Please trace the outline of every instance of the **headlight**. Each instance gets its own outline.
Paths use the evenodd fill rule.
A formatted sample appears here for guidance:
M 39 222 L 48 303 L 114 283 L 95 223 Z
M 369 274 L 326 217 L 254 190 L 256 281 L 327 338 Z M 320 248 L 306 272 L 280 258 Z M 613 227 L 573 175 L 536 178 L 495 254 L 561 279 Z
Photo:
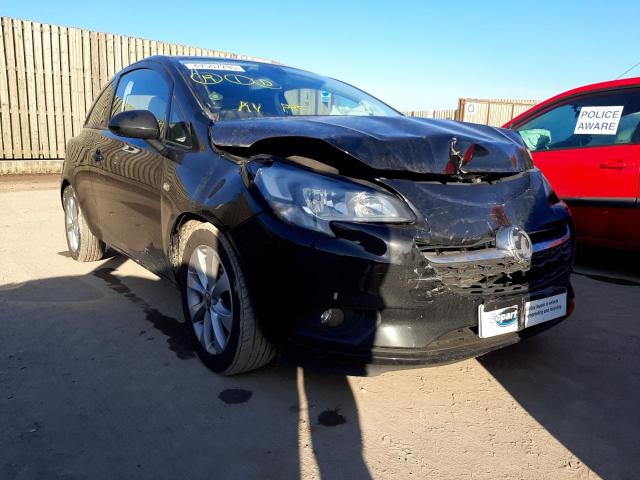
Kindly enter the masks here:
M 330 221 L 393 223 L 404 223 L 414 221 L 416 217 L 404 202 L 391 194 L 350 182 L 336 179 L 284 164 L 275 163 L 270 166 L 261 167 L 256 173 L 255 184 L 278 216 L 289 223 L 305 228 L 333 235 L 330 225 Z

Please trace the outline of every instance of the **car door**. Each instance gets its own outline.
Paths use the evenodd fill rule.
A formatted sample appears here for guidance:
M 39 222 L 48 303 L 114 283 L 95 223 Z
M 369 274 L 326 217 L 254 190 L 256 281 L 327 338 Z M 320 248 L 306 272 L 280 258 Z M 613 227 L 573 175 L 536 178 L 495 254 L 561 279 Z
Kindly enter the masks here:
M 100 228 L 99 215 L 93 185 L 96 174 L 97 165 L 93 157 L 95 151 L 104 144 L 105 139 L 102 134 L 107 128 L 113 95 L 113 86 L 110 82 L 100 93 L 94 103 L 79 135 L 68 142 L 65 161 L 74 163 L 74 176 L 72 183 L 84 216 L 88 223 L 92 232 L 100 237 Z
M 567 99 L 541 111 L 535 111 L 512 127 L 518 131 L 533 154 L 535 164 L 540 168 L 551 183 L 559 196 L 569 204 L 576 223 L 578 237 L 598 243 L 614 245 L 633 242 L 635 229 L 631 222 L 638 222 L 640 211 L 636 207 L 639 186 L 640 158 L 640 87 L 591 92 Z
M 92 154 L 98 166 L 94 185 L 94 189 L 101 226 L 101 238 L 108 244 L 123 252 L 153 271 L 163 271 L 167 266 L 162 246 L 161 225 L 161 195 L 163 174 L 168 160 L 145 140 L 118 136 L 108 130 L 103 132 L 106 141 Z M 162 135 L 165 129 L 172 86 L 169 80 L 159 71 L 149 68 L 139 68 L 125 73 L 119 78 L 111 110 L 111 116 L 126 110 L 148 110 L 157 118 Z

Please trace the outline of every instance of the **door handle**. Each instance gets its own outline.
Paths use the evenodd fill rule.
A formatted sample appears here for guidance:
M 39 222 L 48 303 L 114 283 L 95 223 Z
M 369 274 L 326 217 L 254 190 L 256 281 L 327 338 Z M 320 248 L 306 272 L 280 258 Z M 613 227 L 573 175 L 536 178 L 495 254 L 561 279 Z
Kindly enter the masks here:
M 97 149 L 93 154 L 93 160 L 96 162 L 102 162 L 104 157 L 99 149 Z
M 624 160 L 622 159 L 610 159 L 605 162 L 601 163 L 600 164 L 600 168 L 603 169 L 622 169 L 628 166 Z

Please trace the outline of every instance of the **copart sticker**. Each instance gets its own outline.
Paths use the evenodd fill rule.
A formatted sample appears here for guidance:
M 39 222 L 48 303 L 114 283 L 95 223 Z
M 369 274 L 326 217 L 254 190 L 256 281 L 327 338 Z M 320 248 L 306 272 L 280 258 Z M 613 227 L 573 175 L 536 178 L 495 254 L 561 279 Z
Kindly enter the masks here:
M 479 305 L 479 337 L 486 338 L 517 331 L 519 327 L 520 311 L 518 304 L 507 307 L 494 310 L 485 311 L 484 305 Z
M 586 107 L 581 107 L 574 133 L 575 134 L 615 135 L 617 131 L 624 106 L 602 106 Z
M 525 327 L 527 327 L 541 323 L 566 315 L 567 309 L 567 293 L 562 293 L 554 296 L 532 301 L 525 302 Z
M 205 70 L 231 71 L 236 72 L 245 72 L 242 66 L 233 64 L 213 63 L 183 63 L 188 69 Z

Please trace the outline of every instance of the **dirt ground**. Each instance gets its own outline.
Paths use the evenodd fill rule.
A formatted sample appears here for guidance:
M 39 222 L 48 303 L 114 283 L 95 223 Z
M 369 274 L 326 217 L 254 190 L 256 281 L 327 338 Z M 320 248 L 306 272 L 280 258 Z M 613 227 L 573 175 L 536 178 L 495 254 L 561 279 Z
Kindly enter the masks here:
M 481 479 L 640 478 L 640 256 L 612 252 L 582 251 L 573 280 L 577 297 L 577 310 L 568 321 L 520 344 L 476 359 L 441 367 L 389 372 L 376 377 L 349 377 L 292 366 L 281 361 L 259 371 L 228 379 L 209 372 L 195 357 L 183 329 L 178 295 L 174 287 L 117 254 L 97 263 L 78 264 L 67 256 L 56 178 L 0 178 L 0 479 L 234 478 L 419 479 Z

